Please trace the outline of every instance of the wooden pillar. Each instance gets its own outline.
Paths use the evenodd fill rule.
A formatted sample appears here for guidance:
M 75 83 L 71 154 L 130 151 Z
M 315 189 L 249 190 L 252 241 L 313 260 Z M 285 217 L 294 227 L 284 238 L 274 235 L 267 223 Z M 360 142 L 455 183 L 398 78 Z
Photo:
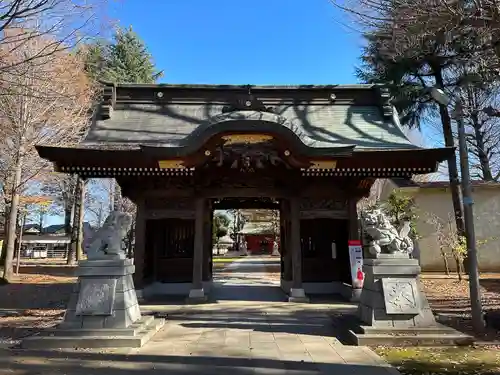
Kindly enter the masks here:
M 359 199 L 358 197 L 349 197 L 347 210 L 348 208 L 349 228 L 349 240 L 359 240 L 361 239 L 357 209 L 357 203 Z M 361 293 L 362 289 L 353 285 L 352 286 L 350 300 L 352 302 L 359 302 L 361 297 Z M 351 278 L 350 284 L 352 284 L 352 273 L 350 259 L 350 255 L 347 256 L 348 262 L 344 266 L 349 268 L 349 274 Z
M 212 217 L 213 215 L 211 203 L 209 200 L 205 200 L 204 219 L 204 249 L 203 272 L 203 281 L 211 281 L 212 277 L 212 271 L 211 267 L 212 259 Z
M 300 236 L 300 199 L 295 197 L 290 200 L 290 238 L 289 248 L 291 252 L 292 268 L 292 286 L 290 291 L 289 302 L 308 302 L 308 299 L 305 294 L 302 282 L 302 260 Z
M 351 197 L 348 201 L 348 207 L 349 229 L 349 240 L 359 240 L 360 238 L 359 224 L 357 212 L 357 206 L 358 198 L 356 197 Z
M 281 227 L 280 230 L 280 246 L 282 273 L 282 277 L 283 281 L 292 281 L 292 268 L 290 246 L 290 217 L 289 200 L 284 199 L 281 201 L 280 214 Z
M 205 217 L 205 198 L 197 198 L 195 202 L 195 232 L 193 258 L 193 268 L 192 285 L 188 299 L 189 302 L 201 302 L 207 300 L 203 288 L 203 273 L 204 251 Z
M 135 228 L 134 262 L 135 268 L 134 279 L 135 289 L 142 289 L 145 285 L 144 275 L 144 271 L 146 254 L 145 255 L 146 248 L 145 244 L 146 240 L 146 210 L 145 201 L 146 200 L 142 199 L 137 202 Z

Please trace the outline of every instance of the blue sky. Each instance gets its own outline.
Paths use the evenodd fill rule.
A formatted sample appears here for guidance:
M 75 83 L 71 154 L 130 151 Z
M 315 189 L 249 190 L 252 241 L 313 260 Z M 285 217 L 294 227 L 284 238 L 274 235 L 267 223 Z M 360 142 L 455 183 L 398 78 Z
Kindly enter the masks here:
M 249 84 L 334 84 L 355 83 L 354 68 L 357 63 L 362 41 L 355 32 L 342 25 L 342 21 L 348 22 L 345 16 L 327 0 L 169 0 L 121 0 L 112 7 L 111 17 L 122 26 L 131 26 L 143 38 L 154 57 L 158 68 L 166 72 L 162 82 L 176 83 Z
M 352 21 L 344 13 L 333 6 L 329 0 L 254 0 L 250 1 L 236 0 L 117 0 L 110 8 L 110 17 L 122 27 L 132 26 L 144 41 L 154 58 L 157 68 L 164 71 L 163 83 L 250 84 L 339 84 L 358 83 L 354 74 L 363 42 L 359 34 L 348 26 Z M 63 218 L 52 216 L 47 219 L 47 225 L 62 222 Z

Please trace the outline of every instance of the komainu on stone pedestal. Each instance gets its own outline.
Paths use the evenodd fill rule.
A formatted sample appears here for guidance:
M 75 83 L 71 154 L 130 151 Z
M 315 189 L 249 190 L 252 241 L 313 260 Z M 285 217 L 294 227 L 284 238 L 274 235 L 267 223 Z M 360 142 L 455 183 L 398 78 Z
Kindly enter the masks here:
M 435 319 L 426 297 L 420 286 L 419 277 L 421 270 L 417 259 L 410 259 L 410 255 L 413 249 L 413 242 L 409 235 L 409 223 L 405 223 L 398 232 L 381 210 L 377 209 L 363 212 L 361 216 L 362 228 L 369 240 L 368 246 L 374 258 L 364 260 L 363 269 L 365 278 L 358 308 L 358 316 L 361 324 L 350 333 L 358 345 L 379 345 L 390 344 L 403 345 L 410 344 L 445 345 L 468 344 L 472 342 L 472 338 L 440 324 Z
M 112 258 L 122 259 L 126 259 L 126 254 L 123 248 L 123 239 L 126 237 L 132 222 L 132 218 L 129 214 L 117 211 L 113 211 L 106 219 L 103 225 L 94 235 L 89 245 L 86 250 L 87 258 L 89 260 L 102 259 L 114 259 Z
M 369 248 L 371 254 L 376 255 L 384 253 L 399 255 L 410 255 L 413 251 L 414 247 L 413 240 L 409 237 L 410 229 L 410 222 L 406 220 L 398 231 L 391 223 L 390 221 L 381 209 L 369 209 L 361 213 L 361 223 L 363 231 L 367 234 L 370 239 Z
M 45 330 L 41 335 L 26 338 L 21 344 L 23 348 L 66 348 L 77 347 L 81 348 L 104 347 L 140 347 L 154 335 L 163 325 L 165 321 L 147 317 L 142 317 L 132 277 L 135 269 L 132 259 L 126 259 L 122 245 L 122 241 L 130 228 L 131 220 L 129 214 L 118 212 L 112 212 L 101 229 L 94 236 L 88 249 L 88 260 L 80 261 L 76 273 L 78 279 L 67 307 L 63 322 L 57 328 Z

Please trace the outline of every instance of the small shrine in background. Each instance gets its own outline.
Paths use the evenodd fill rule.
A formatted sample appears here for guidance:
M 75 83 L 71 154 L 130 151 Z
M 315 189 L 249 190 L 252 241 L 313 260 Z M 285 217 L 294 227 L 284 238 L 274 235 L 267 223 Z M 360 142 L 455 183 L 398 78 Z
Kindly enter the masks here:
M 250 209 L 248 210 L 240 210 L 240 214 L 244 217 L 245 223 L 242 229 L 237 233 L 247 242 L 247 251 L 248 255 L 272 255 L 276 242 L 279 252 L 280 234 L 280 219 L 278 210 L 264 209 Z

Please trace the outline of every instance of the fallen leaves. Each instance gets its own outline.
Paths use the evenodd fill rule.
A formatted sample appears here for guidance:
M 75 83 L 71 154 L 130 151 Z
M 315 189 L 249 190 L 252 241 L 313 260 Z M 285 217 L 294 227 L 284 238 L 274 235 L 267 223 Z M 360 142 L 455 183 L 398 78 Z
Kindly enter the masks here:
M 500 369 L 500 355 L 499 351 L 494 349 L 461 347 L 431 348 L 409 348 L 379 347 L 374 350 L 388 362 L 394 366 L 404 375 L 460 375 L 497 374 Z
M 32 273 L 22 273 L 11 284 L 0 286 L 0 340 L 4 342 L 14 341 L 33 334 L 44 328 L 52 327 L 60 322 L 64 314 L 66 304 L 72 290 L 75 277 L 70 276 L 74 270 L 69 267 L 26 267 L 23 271 Z M 35 273 L 39 271 L 44 273 Z
M 441 322 L 465 333 L 473 335 L 479 340 L 484 341 L 493 341 L 500 340 L 500 332 L 490 328 L 479 334 L 475 333 L 472 327 L 469 294 L 469 287 L 468 280 L 459 281 L 453 278 L 447 278 L 439 277 L 423 277 L 421 281 L 425 292 L 434 313 L 438 314 Z M 500 278 L 496 275 L 485 275 L 481 280 L 481 295 L 484 310 L 500 310 Z

